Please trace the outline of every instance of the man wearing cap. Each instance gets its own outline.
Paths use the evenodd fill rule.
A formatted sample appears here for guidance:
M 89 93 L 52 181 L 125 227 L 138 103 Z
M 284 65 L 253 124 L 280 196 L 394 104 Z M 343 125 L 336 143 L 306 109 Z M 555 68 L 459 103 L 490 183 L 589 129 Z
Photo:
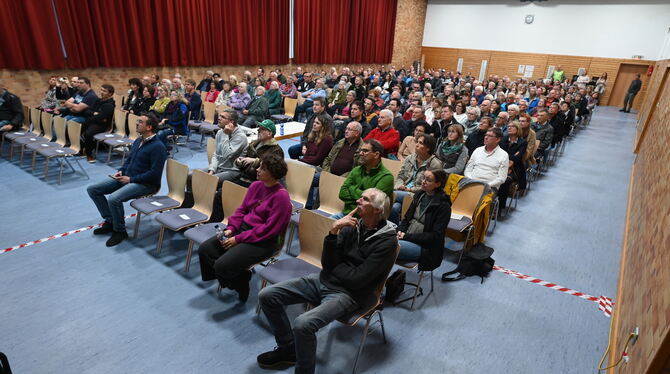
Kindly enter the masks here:
M 276 126 L 272 120 L 266 119 L 258 124 L 258 138 L 250 143 L 241 157 L 235 159 L 235 166 L 240 170 L 240 176 L 237 183 L 246 186 L 257 180 L 256 170 L 260 164 L 260 159 L 266 154 L 275 154 L 280 157 L 284 158 L 284 152 L 274 137 L 276 133 Z
M 215 151 L 208 167 L 202 170 L 216 176 L 219 180 L 218 187 L 226 180 L 233 181 L 239 177 L 240 171 L 235 167 L 234 162 L 242 153 L 248 145 L 247 137 L 238 125 L 238 115 L 236 111 L 228 109 L 219 114 L 218 119 L 218 126 L 221 130 L 216 133 Z M 183 205 L 187 207 L 191 205 L 193 201 L 192 190 L 192 175 L 188 175 L 185 201 Z

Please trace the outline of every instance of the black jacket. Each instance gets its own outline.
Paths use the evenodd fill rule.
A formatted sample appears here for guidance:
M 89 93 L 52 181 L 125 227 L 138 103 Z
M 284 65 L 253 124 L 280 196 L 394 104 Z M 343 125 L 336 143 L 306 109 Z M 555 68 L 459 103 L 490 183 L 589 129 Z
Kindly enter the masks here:
M 403 239 L 417 244 L 422 247 L 419 263 L 419 270 L 430 271 L 435 269 L 440 266 L 443 258 L 444 239 L 446 230 L 451 216 L 451 205 L 450 198 L 440 189 L 436 194 L 428 207 L 424 217 L 424 231 L 421 233 L 406 233 Z M 426 194 L 421 190 L 415 195 L 413 200 L 398 228 L 398 231 L 406 232 L 418 206 L 419 199 Z
M 478 148 L 484 145 L 484 137 L 486 133 L 486 131 L 482 131 L 478 129 L 476 131 L 469 135 L 467 139 L 465 144 L 468 150 L 472 153 Z
M 91 115 L 90 117 L 86 118 L 85 124 L 97 123 L 100 124 L 105 124 L 107 129 L 110 129 L 114 113 L 115 105 L 114 99 L 110 97 L 106 100 L 98 100 L 95 105 L 91 108 L 87 108 Z
M 12 126 L 12 131 L 18 130 L 20 127 L 24 117 L 23 112 L 23 107 L 21 101 L 19 97 L 13 94 L 6 90 L 2 97 L 4 99 L 4 103 L 0 107 L 0 120 L 5 120 L 9 121 Z
M 133 106 L 131 110 L 132 113 L 136 115 L 140 115 L 146 112 L 149 112 L 151 107 L 155 103 L 156 99 L 156 98 L 152 96 L 147 98 L 143 97 L 138 98 Z
M 397 237 L 395 225 L 383 219 L 376 230 L 363 237 L 363 230 L 359 227 L 343 227 L 337 235 L 328 234 L 325 238 L 321 261 L 323 267 L 320 276 L 320 281 L 329 288 L 345 292 L 353 298 L 361 309 L 375 305 L 377 301 L 374 294 L 376 286 L 384 282 L 395 262 L 397 255 Z

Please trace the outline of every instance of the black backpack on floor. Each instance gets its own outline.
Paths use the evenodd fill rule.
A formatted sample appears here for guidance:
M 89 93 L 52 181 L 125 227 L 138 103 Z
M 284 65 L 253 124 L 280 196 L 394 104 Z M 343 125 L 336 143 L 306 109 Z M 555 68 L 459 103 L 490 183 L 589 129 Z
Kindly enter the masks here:
M 495 261 L 491 256 L 494 251 L 494 249 L 483 244 L 479 243 L 466 252 L 455 270 L 442 274 L 442 281 L 458 281 L 470 276 L 479 276 L 481 279 L 482 284 L 485 277 L 486 278 L 492 270 L 495 263 Z M 459 272 L 459 275 L 453 278 L 448 276 Z

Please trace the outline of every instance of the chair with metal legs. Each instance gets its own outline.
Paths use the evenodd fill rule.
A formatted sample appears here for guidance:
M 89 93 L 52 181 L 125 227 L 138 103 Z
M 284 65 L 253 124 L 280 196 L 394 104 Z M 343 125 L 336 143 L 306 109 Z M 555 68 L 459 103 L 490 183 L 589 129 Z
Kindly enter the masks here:
M 156 217 L 156 221 L 161 224 L 156 250 L 157 255 L 160 253 L 166 228 L 171 230 L 176 231 L 208 221 L 212 213 L 214 197 L 218 183 L 218 178 L 200 170 L 194 170 L 192 177 L 193 192 L 195 204 L 192 208 L 183 208 L 162 212 Z
M 137 210 L 137 214 L 134 227 L 134 232 L 133 237 L 136 238 L 138 234 L 141 216 L 173 209 L 180 207 L 185 199 L 185 188 L 189 171 L 188 166 L 172 159 L 167 160 L 166 174 L 168 185 L 168 194 L 164 195 L 139 198 L 134 200 L 130 203 L 131 207 Z

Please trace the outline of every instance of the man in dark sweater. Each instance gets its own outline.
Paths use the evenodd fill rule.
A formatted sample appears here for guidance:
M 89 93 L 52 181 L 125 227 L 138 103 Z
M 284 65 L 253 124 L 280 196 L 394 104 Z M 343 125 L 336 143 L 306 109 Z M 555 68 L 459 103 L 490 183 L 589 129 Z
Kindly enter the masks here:
M 92 107 L 88 109 L 91 113 L 90 117 L 87 117 L 82 127 L 81 133 L 84 140 L 84 149 L 88 162 L 95 164 L 96 160 L 93 156 L 93 150 L 95 147 L 94 135 L 110 130 L 113 119 L 115 104 L 113 97 L 115 90 L 113 86 L 108 84 L 103 84 L 100 90 L 100 98 Z
M 88 186 L 87 191 L 105 222 L 93 232 L 96 236 L 112 232 L 111 238 L 106 242 L 107 247 L 115 246 L 128 237 L 125 226 L 123 202 L 156 192 L 160 189 L 163 168 L 167 157 L 167 151 L 164 145 L 156 136 L 158 125 L 158 119 L 152 115 L 139 117 L 137 121 L 137 131 L 140 136 L 133 144 L 130 153 L 123 166 L 113 175 L 103 181 Z M 105 195 L 109 195 L 108 199 Z
M 7 91 L 5 86 L 2 80 L 0 80 L 0 133 L 5 133 L 5 132 L 18 130 L 23 120 L 23 110 L 21 101 L 19 97 Z
M 631 108 L 633 104 L 633 101 L 635 97 L 640 90 L 642 85 L 642 82 L 640 78 L 641 76 L 638 72 L 635 79 L 631 83 L 628 89 L 624 99 L 624 105 L 622 109 L 619 110 L 622 112 L 629 113 Z
M 482 118 L 479 123 L 477 130 L 470 134 L 466 140 L 465 144 L 469 152 L 474 152 L 474 150 L 484 145 L 484 138 L 488 130 L 492 127 L 492 123 L 493 119 L 487 116 Z
M 325 238 L 321 260 L 322 268 L 321 272 L 279 283 L 261 290 L 259 294 L 259 303 L 269 322 L 278 346 L 275 350 L 260 354 L 256 360 L 261 368 L 275 368 L 281 365 L 296 364 L 295 373 L 314 373 L 316 360 L 316 332 L 336 319 L 346 317 L 356 311 L 371 308 L 377 303 L 375 289 L 384 282 L 395 261 L 398 242 L 394 225 L 384 219 L 384 208 L 389 202 L 387 195 L 379 189 L 371 188 L 364 191 L 362 196 L 357 202 L 357 208 L 346 216 L 334 222 L 329 233 Z M 296 317 L 292 327 L 284 310 L 287 305 L 308 303 L 316 307 Z M 357 213 L 360 219 L 353 217 Z

